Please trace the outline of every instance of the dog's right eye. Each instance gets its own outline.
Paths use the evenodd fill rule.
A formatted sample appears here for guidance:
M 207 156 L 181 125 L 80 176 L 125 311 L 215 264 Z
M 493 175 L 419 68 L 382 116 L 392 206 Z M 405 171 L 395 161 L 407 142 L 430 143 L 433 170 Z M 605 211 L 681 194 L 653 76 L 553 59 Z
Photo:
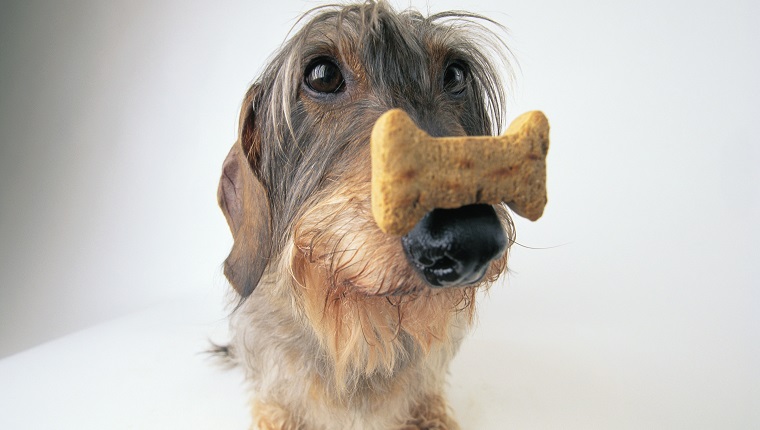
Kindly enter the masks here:
M 454 96 L 461 96 L 467 88 L 468 83 L 467 74 L 467 68 L 463 63 L 456 61 L 447 66 L 444 73 L 443 82 L 444 90 Z
M 323 58 L 316 60 L 309 65 L 306 70 L 304 80 L 307 86 L 313 91 L 321 93 L 336 93 L 341 91 L 344 86 L 344 79 L 339 67 L 330 59 Z

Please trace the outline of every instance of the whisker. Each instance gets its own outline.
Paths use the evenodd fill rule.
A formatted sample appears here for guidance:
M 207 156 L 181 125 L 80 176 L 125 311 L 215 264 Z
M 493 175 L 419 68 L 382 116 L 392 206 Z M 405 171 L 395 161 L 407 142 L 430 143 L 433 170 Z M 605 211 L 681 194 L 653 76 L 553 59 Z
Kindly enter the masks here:
M 567 242 L 562 244 L 544 247 L 533 247 L 521 244 L 515 240 L 511 242 L 522 248 L 534 250 L 546 250 L 560 248 L 572 244 L 572 242 Z

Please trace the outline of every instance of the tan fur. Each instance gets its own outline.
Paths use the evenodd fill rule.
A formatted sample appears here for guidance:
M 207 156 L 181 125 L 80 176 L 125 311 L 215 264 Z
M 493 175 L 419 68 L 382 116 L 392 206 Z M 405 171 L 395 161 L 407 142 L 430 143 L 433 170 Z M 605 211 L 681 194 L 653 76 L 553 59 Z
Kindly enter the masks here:
M 455 317 L 469 326 L 474 315 L 475 287 L 431 290 L 412 271 L 405 259 L 397 237 L 383 234 L 372 221 L 368 196 L 369 183 L 360 174 L 358 183 L 352 186 L 350 180 L 333 195 L 316 202 L 297 224 L 292 269 L 305 314 L 314 326 L 321 345 L 328 350 L 335 364 L 336 385 L 342 387 L 349 369 L 367 377 L 377 372 L 392 375 L 401 347 L 400 333 L 405 333 L 413 339 L 416 347 L 426 355 L 436 348 L 450 348 L 452 343 L 449 331 Z M 494 263 L 484 285 L 490 283 L 504 270 L 506 255 Z
M 448 412 L 449 408 L 444 399 L 439 396 L 433 396 L 422 400 L 412 411 L 413 418 L 407 421 L 400 429 L 403 430 L 457 430 L 461 427 L 451 419 Z
M 283 316 L 296 318 L 277 325 L 278 331 L 265 333 L 268 350 L 277 345 L 267 364 L 249 361 L 249 367 L 276 368 L 277 378 L 261 378 L 266 382 L 255 387 L 257 401 L 253 409 L 259 428 L 306 429 L 457 429 L 444 400 L 444 381 L 446 369 L 474 318 L 476 287 L 431 290 L 409 270 L 399 243 L 381 232 L 371 217 L 367 180 L 358 172 L 327 196 L 315 196 L 313 204 L 300 216 L 293 237 L 252 298 L 243 304 L 232 326 L 238 334 L 236 350 L 262 352 L 255 339 L 246 334 L 259 318 L 250 318 L 252 314 L 274 321 Z M 484 288 L 504 270 L 507 254 L 493 263 L 488 276 L 480 288 Z M 310 357 L 321 359 L 325 368 L 308 363 Z
M 449 364 L 474 320 L 476 292 L 486 289 L 506 268 L 508 250 L 491 262 L 484 278 L 473 285 L 433 289 L 410 264 L 398 235 L 382 233 L 371 213 L 371 174 L 369 135 L 373 122 L 402 96 L 409 100 L 408 109 L 431 128 L 448 135 L 482 134 L 497 130 L 502 114 L 503 91 L 485 54 L 477 50 L 488 39 L 475 15 L 451 13 L 426 18 L 414 11 L 397 13 L 386 2 L 370 2 L 323 8 L 288 42 L 247 94 L 241 113 L 239 138 L 224 164 L 218 197 L 236 242 L 225 264 L 225 273 L 237 294 L 231 320 L 231 353 L 244 370 L 252 392 L 253 429 L 266 430 L 448 430 L 459 429 L 445 400 L 445 380 Z M 351 78 L 343 94 L 317 96 L 303 89 L 304 71 L 315 54 L 336 59 Z M 423 88 L 438 85 L 451 55 L 470 62 L 471 92 L 466 99 L 439 94 L 432 104 Z M 505 205 L 493 206 L 511 244 L 514 230 Z M 404 55 L 415 55 L 405 71 L 379 76 L 386 66 L 389 74 Z M 361 55 L 371 45 L 386 57 Z M 379 36 L 395 38 L 396 49 L 391 49 L 386 39 L 377 44 Z M 384 25 L 396 31 L 380 32 Z
M 300 426 L 292 420 L 288 412 L 281 407 L 274 404 L 255 401 L 252 407 L 252 412 L 255 418 L 254 429 L 263 430 L 299 430 Z

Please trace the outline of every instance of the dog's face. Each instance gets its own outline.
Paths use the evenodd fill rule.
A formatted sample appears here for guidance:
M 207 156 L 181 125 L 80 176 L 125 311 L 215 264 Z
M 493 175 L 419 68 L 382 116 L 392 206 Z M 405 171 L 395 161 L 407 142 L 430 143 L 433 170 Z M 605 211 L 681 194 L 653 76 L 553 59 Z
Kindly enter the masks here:
M 434 136 L 498 134 L 503 112 L 504 90 L 489 56 L 505 50 L 497 38 L 485 30 L 480 17 L 463 14 L 442 14 L 426 18 L 414 12 L 396 13 L 383 3 L 316 10 L 307 24 L 286 43 L 248 93 L 241 112 L 240 137 L 225 162 L 218 197 L 236 241 L 225 266 L 225 274 L 243 298 L 251 294 L 267 270 L 290 273 L 298 284 L 313 289 L 329 290 L 332 297 L 421 295 L 441 292 L 435 287 L 455 287 L 468 298 L 474 286 L 490 283 L 506 268 L 506 251 L 512 235 L 511 219 L 503 206 L 477 206 L 431 212 L 406 237 L 383 234 L 373 220 L 370 208 L 370 167 L 369 134 L 377 118 L 391 108 L 401 108 L 409 114 L 421 129 Z

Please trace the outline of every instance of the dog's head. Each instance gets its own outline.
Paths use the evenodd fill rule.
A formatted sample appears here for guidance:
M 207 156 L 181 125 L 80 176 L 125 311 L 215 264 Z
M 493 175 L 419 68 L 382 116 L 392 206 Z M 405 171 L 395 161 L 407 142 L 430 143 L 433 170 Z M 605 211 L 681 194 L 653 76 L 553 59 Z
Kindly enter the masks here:
M 430 212 L 409 234 L 399 237 L 382 233 L 371 216 L 369 135 L 378 116 L 392 108 L 402 108 L 421 129 L 434 136 L 499 134 L 503 118 L 505 95 L 499 66 L 506 65 L 508 50 L 487 27 L 494 23 L 484 18 L 463 12 L 442 13 L 426 17 L 412 10 L 398 13 L 383 2 L 361 4 L 317 9 L 306 15 L 307 22 L 281 49 L 248 92 L 241 111 L 239 137 L 225 161 L 219 188 L 219 202 L 234 235 L 234 246 L 225 264 L 225 274 L 243 299 L 252 293 L 267 270 L 283 273 L 282 260 L 299 285 L 320 284 L 339 295 L 347 292 L 368 296 L 418 294 L 436 287 L 476 286 L 491 283 L 506 267 L 506 250 L 512 238 L 512 223 L 504 206 L 475 206 Z

